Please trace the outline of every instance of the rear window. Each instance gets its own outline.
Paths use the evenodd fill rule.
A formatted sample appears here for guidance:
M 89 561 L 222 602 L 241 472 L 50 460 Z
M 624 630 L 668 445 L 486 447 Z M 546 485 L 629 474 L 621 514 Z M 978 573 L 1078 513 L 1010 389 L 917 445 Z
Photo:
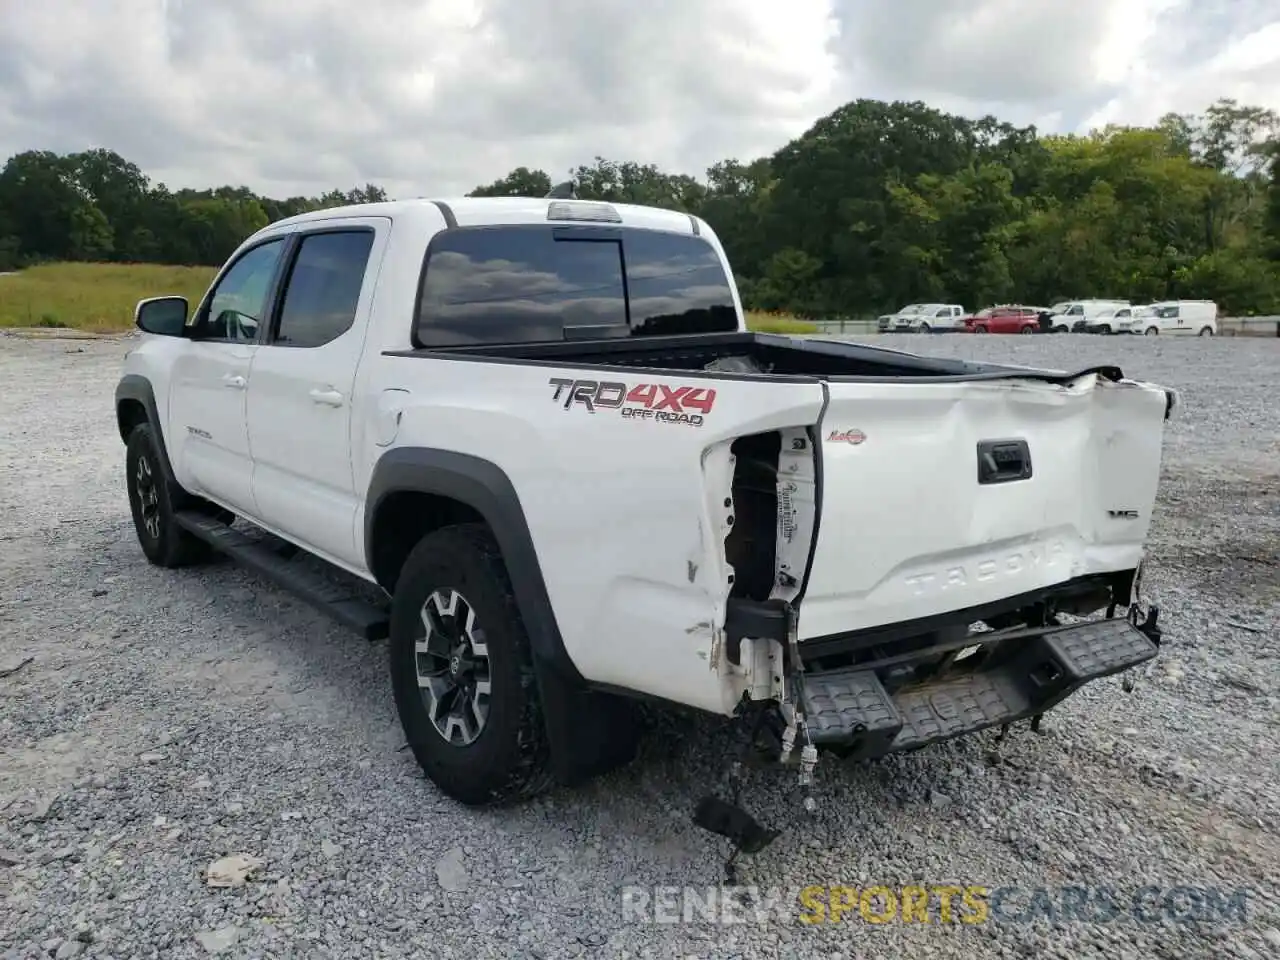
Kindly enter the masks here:
M 737 316 L 728 280 L 717 254 L 705 240 L 694 236 L 614 227 L 555 226 L 539 224 L 451 229 L 433 239 L 422 269 L 414 342 L 423 347 L 562 340 L 566 337 L 618 337 L 737 330 Z

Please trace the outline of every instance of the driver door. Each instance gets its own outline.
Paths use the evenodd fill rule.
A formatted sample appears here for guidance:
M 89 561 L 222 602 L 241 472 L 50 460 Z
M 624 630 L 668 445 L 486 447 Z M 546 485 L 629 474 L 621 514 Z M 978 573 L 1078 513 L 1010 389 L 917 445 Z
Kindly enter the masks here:
M 169 400 L 170 448 L 177 477 L 183 488 L 213 500 L 234 511 L 252 515 L 257 514 L 251 487 L 252 469 L 248 443 L 246 397 L 253 359 L 278 289 L 287 235 L 281 234 L 266 239 L 245 250 L 223 269 L 192 318 L 187 346 L 172 368 Z

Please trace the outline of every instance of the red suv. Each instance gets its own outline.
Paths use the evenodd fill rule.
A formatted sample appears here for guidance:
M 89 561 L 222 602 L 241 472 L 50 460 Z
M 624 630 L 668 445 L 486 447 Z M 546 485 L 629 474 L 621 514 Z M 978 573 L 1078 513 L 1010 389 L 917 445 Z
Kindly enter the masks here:
M 1014 306 L 987 307 L 973 315 L 964 318 L 964 328 L 967 332 L 978 333 L 1000 333 L 1033 334 L 1039 331 L 1040 326 L 1038 313 L 1030 307 Z

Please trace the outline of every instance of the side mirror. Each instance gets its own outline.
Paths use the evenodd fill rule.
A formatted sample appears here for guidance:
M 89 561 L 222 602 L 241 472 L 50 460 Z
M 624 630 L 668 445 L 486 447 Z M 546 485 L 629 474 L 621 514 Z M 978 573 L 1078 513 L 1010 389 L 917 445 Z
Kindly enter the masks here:
M 182 337 L 186 335 L 185 325 L 189 307 L 187 298 L 179 296 L 167 296 L 140 300 L 135 307 L 135 325 L 145 333 L 163 336 Z

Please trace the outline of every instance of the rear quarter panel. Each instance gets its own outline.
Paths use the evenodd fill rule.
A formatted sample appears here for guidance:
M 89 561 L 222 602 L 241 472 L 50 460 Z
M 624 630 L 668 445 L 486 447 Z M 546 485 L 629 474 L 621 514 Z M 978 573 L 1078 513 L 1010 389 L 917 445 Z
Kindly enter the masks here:
M 713 665 L 729 587 L 721 550 L 726 532 L 722 499 L 729 494 L 728 444 L 739 435 L 816 422 L 822 408 L 823 389 L 816 380 L 771 381 L 600 369 L 593 370 L 451 359 L 379 357 L 376 382 L 410 393 L 395 446 L 420 446 L 459 452 L 490 460 L 504 471 L 517 491 L 566 649 L 583 677 L 721 712 L 728 710 L 726 686 Z M 625 410 L 568 402 L 570 389 L 552 381 L 615 381 L 627 394 L 639 386 L 714 390 L 714 400 L 699 424 L 626 415 Z M 370 447 L 359 458 L 371 463 L 382 450 Z

